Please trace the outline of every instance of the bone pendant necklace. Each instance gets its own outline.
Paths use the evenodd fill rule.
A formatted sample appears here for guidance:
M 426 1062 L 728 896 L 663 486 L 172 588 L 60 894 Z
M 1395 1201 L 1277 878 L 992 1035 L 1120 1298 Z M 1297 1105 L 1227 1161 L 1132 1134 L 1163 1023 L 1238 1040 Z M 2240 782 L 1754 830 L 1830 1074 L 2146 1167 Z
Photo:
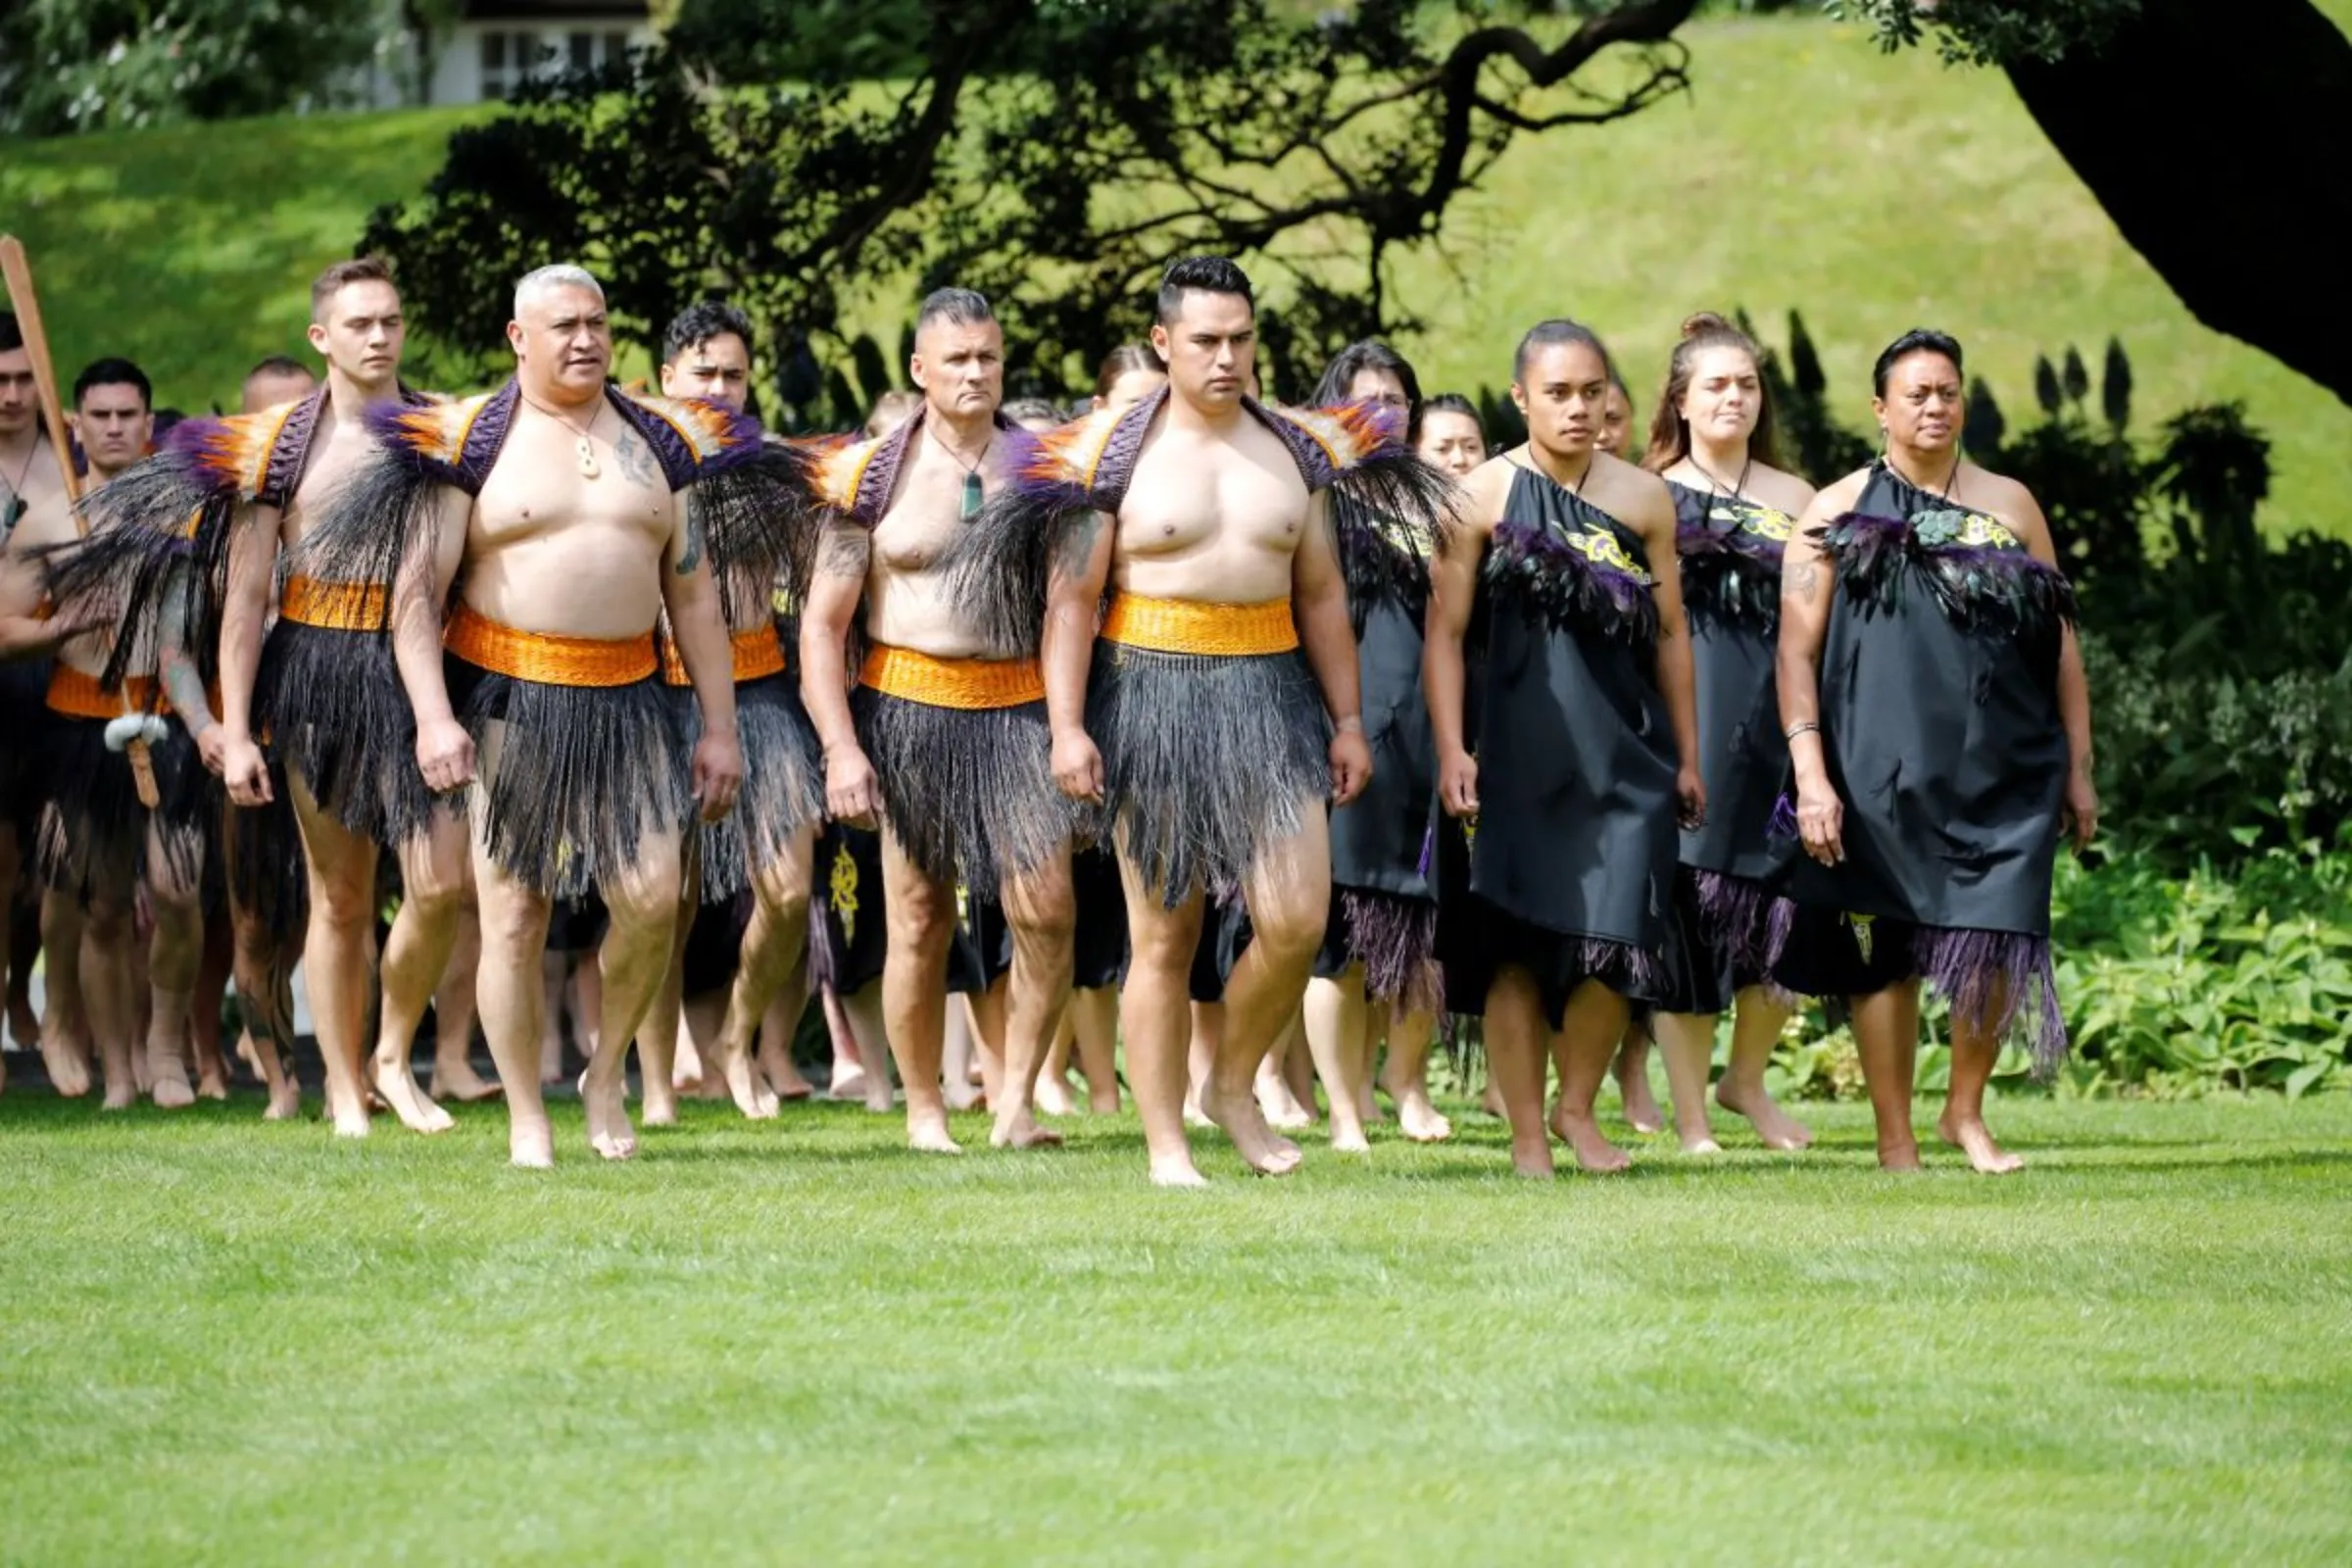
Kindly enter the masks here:
M 601 407 L 590 414 L 589 427 L 583 429 L 556 411 L 525 398 L 533 408 L 557 420 L 574 433 L 577 470 L 582 477 L 595 480 L 601 473 L 601 466 L 590 434 Z

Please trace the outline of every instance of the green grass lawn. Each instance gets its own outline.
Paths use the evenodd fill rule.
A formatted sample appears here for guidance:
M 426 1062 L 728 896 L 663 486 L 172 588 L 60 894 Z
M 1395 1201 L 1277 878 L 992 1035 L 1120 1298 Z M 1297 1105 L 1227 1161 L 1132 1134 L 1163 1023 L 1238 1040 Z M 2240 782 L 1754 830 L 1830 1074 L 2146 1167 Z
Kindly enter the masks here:
M 2352 449 L 2352 409 L 2263 355 L 2198 325 L 2126 244 L 1994 73 L 1944 70 L 1928 50 L 1883 58 L 1856 29 L 1804 19 L 1716 19 L 1686 27 L 1695 91 L 1618 124 L 1522 139 L 1489 183 L 1448 217 L 1448 255 L 1414 258 L 1398 268 L 1396 295 L 1430 323 L 1405 342 L 1431 388 L 1502 384 L 1517 332 L 1542 316 L 1570 312 L 1596 324 L 1619 350 L 1638 394 L 1650 397 L 1680 319 L 1692 309 L 1747 307 L 1778 342 L 1788 308 L 1802 310 L 1856 426 L 1867 423 L 1867 364 L 1888 337 L 1922 320 L 1955 330 L 2016 422 L 2032 414 L 2032 359 L 2078 343 L 2094 366 L 2109 334 L 2120 336 L 2136 367 L 2139 431 L 2193 403 L 2240 399 L 2277 445 L 2270 525 L 2352 533 L 2352 504 L 2339 481 L 2343 453 Z M 62 365 L 126 351 L 150 367 L 165 402 L 195 410 L 233 397 L 242 370 L 265 353 L 299 351 L 309 277 L 351 247 L 372 207 L 421 191 L 460 114 L 438 112 L 261 121 L 9 145 L 0 156 L 0 225 L 25 237 L 39 269 Z M 906 302 L 894 298 L 871 305 L 890 341 Z M 2352 0 L 2325 0 L 2339 24 L 2352 19 Z
M 559 1112 L 564 1165 L 550 1176 L 505 1169 L 502 1117 L 475 1109 L 446 1138 L 334 1145 L 318 1123 L 263 1126 L 256 1102 L 123 1117 L 23 1093 L 0 1099 L 0 1172 L 11 1209 L 0 1268 L 0 1446 L 10 1474 L 0 1558 L 12 1561 L 1462 1562 L 2340 1562 L 2352 1559 L 2351 1102 L 2002 1103 L 1998 1123 L 2035 1162 L 2014 1180 L 1877 1175 L 1859 1106 L 1814 1107 L 1827 1148 L 1802 1159 L 1767 1155 L 1746 1139 L 1710 1166 L 1645 1147 L 1632 1178 L 1532 1187 L 1508 1179 L 1499 1129 L 1477 1117 L 1444 1150 L 1383 1142 L 1369 1162 L 1314 1151 L 1298 1178 L 1262 1184 L 1217 1151 L 1206 1194 L 1149 1191 L 1134 1122 L 1079 1123 L 1059 1155 L 918 1159 L 854 1107 L 799 1108 L 761 1129 L 701 1104 L 625 1168 L 586 1158 L 575 1106 Z

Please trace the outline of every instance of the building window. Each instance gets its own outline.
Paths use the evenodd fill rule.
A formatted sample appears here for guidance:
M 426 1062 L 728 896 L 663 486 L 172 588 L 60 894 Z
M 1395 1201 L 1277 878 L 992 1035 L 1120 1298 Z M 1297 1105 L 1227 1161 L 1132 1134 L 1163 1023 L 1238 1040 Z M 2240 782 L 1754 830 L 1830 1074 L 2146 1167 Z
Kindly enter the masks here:
M 480 89 L 483 100 L 506 98 L 525 79 L 541 71 L 554 51 L 545 45 L 538 34 L 531 30 L 488 31 L 480 35 Z
M 627 61 L 629 50 L 629 35 L 624 32 L 606 32 L 603 36 L 605 64 L 617 65 Z
M 596 66 L 595 54 L 596 36 L 585 30 L 570 32 L 567 37 L 567 63 L 570 70 L 576 72 L 588 72 Z

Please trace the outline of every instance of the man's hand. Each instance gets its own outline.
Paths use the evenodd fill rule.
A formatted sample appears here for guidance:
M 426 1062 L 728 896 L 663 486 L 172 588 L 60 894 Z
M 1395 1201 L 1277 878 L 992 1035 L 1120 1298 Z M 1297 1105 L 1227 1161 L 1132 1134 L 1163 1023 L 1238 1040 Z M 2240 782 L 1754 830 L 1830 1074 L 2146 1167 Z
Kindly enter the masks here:
M 1439 771 L 1439 790 L 1442 808 L 1448 815 L 1458 818 L 1473 818 L 1479 813 L 1478 763 L 1468 752 L 1456 752 L 1442 759 Z
M 746 772 L 736 732 L 706 730 L 698 741 L 693 754 L 691 775 L 693 798 L 699 803 L 702 821 L 713 823 L 724 818 L 734 808 Z
M 1360 795 L 1371 779 L 1374 764 L 1367 741 L 1359 725 L 1341 729 L 1335 734 L 1328 750 L 1333 807 L 1345 807 Z
M 225 777 L 225 742 L 221 725 L 217 722 L 206 723 L 193 736 L 203 765 L 217 777 Z
M 1067 799 L 1101 805 L 1104 790 L 1103 769 L 1099 750 L 1085 730 L 1072 730 L 1054 735 L 1052 745 L 1051 766 L 1055 781 Z
M 1695 765 L 1685 765 L 1679 769 L 1676 787 L 1679 825 L 1686 830 L 1695 830 L 1705 825 L 1707 814 L 1707 802 L 1703 781 Z
M 444 718 L 419 725 L 416 750 L 419 768 L 429 787 L 437 793 L 451 793 L 469 784 L 474 780 L 476 763 L 472 738 L 455 718 Z
M 216 724 L 207 734 L 222 734 L 220 762 L 218 770 L 223 779 L 232 803 L 240 807 L 253 808 L 270 804 L 272 798 L 265 758 L 251 736 L 229 737 Z
M 871 830 L 877 826 L 880 800 L 877 777 L 869 761 L 859 747 L 846 744 L 826 751 L 826 799 L 828 815 L 834 820 L 856 828 Z

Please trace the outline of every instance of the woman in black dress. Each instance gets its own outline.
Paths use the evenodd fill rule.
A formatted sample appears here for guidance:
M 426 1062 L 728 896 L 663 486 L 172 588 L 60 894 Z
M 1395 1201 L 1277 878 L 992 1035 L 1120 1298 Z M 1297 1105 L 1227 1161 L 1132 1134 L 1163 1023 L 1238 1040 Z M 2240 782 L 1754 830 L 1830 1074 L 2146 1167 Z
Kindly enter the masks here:
M 1788 882 L 1799 914 L 1774 977 L 1789 989 L 1838 999 L 1849 1011 L 1877 1119 L 1879 1161 L 1889 1170 L 1919 1166 L 1910 1107 L 1923 978 L 1951 1006 L 1951 1081 L 1937 1132 L 1984 1173 L 2005 1173 L 2023 1162 L 1996 1146 L 1983 1119 L 1983 1094 L 2007 1037 L 2031 1047 L 2037 1070 L 2053 1072 L 2067 1046 L 2048 945 L 2051 880 L 2063 825 L 2085 847 L 2095 828 L 2089 699 L 2074 630 L 2075 603 L 2040 508 L 2023 485 L 1968 463 L 1961 446 L 1966 412 L 1960 345 L 1942 333 L 1915 328 L 1883 351 L 1874 369 L 1874 405 L 1886 441 L 1884 457 L 1819 493 L 1787 550 L 1777 679 L 1803 852 Z
M 1784 544 L 1815 494 L 1809 483 L 1780 468 L 1770 403 L 1754 342 L 1719 316 L 1703 312 L 1686 320 L 1652 422 L 1643 466 L 1666 479 L 1676 505 L 1678 548 L 1696 676 L 1699 748 L 1710 811 L 1705 826 L 1682 834 L 1670 984 L 1651 1025 L 1665 1058 L 1678 1135 L 1686 1152 L 1716 1152 L 1705 1103 L 1718 1015 L 1737 1004 L 1731 1062 L 1715 1096 L 1722 1105 L 1749 1118 L 1767 1148 L 1795 1151 L 1811 1143 L 1811 1132 L 1780 1109 L 1764 1090 L 1763 1072 L 1790 1009 L 1768 982 L 1775 901 L 1766 887 L 1788 846 L 1771 835 L 1771 822 L 1788 767 L 1773 680 Z

